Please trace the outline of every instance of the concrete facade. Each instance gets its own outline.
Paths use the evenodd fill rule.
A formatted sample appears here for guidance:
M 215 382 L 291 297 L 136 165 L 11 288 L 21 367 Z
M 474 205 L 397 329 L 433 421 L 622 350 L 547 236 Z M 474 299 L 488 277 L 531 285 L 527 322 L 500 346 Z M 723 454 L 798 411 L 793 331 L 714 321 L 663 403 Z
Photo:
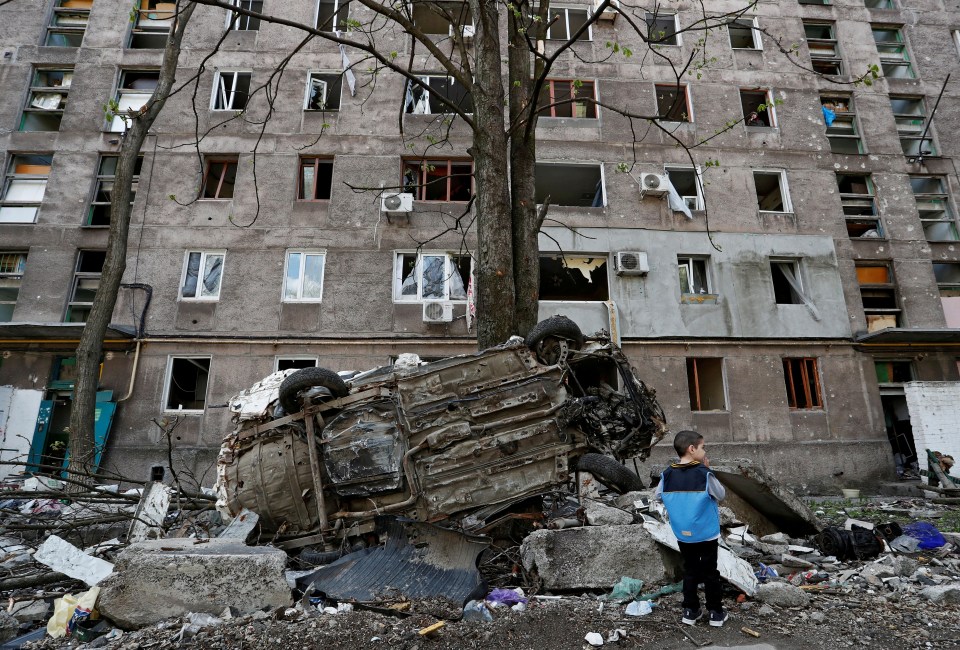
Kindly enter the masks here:
M 586 164 L 602 170 L 604 207 L 552 206 L 540 252 L 606 258 L 606 291 L 611 301 L 543 300 L 540 314 L 566 313 L 590 332 L 609 327 L 612 309 L 624 348 L 661 399 L 672 430 L 693 427 L 707 434 L 714 456 L 753 457 L 771 474 L 809 491 L 871 485 L 894 475 L 890 444 L 903 382 L 879 382 L 875 362 L 907 364 L 912 380 L 958 380 L 955 340 L 908 335 L 947 327 L 933 264 L 960 263 L 960 240 L 927 241 L 910 179 L 933 176 L 944 184 L 951 224 L 957 219 L 955 155 L 960 154 L 960 76 L 947 86 L 930 130 L 937 155 L 911 162 L 902 150 L 889 97 L 920 98 L 928 117 L 949 73 L 958 71 L 960 17 L 945 0 L 892 0 L 890 9 L 867 9 L 861 0 L 837 0 L 829 6 L 763 0 L 755 8 L 763 49 L 732 49 L 725 29 L 710 34 L 704 47 L 710 62 L 695 76 L 685 77 L 693 122 L 675 125 L 674 136 L 689 144 L 711 138 L 693 152 L 703 177 L 702 206 L 689 220 L 658 197 L 640 195 L 637 178 L 690 161 L 663 133 L 601 108 L 597 118 L 543 118 L 538 129 L 539 161 Z M 126 475 L 145 478 L 148 466 L 167 462 L 164 428 L 173 425 L 174 456 L 209 486 L 219 439 L 231 426 L 225 405 L 231 396 L 273 370 L 277 357 L 308 356 L 335 370 L 372 368 L 405 351 L 432 357 L 467 352 L 475 345 L 457 300 L 451 324 L 424 324 L 421 303 L 395 300 L 396 256 L 435 236 L 463 204 L 418 201 L 407 219 L 389 219 L 381 211 L 377 188 L 399 185 L 404 156 L 424 153 L 426 137 L 442 130 L 429 116 L 402 115 L 403 81 L 384 71 L 375 80 L 359 65 L 355 97 L 344 86 L 339 112 L 303 111 L 308 72 L 340 72 L 342 57 L 334 44 L 315 38 L 293 57 L 277 82 L 273 116 L 260 133 L 266 106 L 262 93 L 252 99 L 246 120 L 226 120 L 232 112 L 209 110 L 215 70 L 251 72 L 255 88 L 303 37 L 289 28 L 264 23 L 258 31 L 228 32 L 220 51 L 205 60 L 226 29 L 224 11 L 199 6 L 185 39 L 177 80 L 187 81 L 203 62 L 205 70 L 169 103 L 146 141 L 124 281 L 153 288 L 148 307 L 142 287 L 122 290 L 114 322 L 134 328 L 145 311 L 140 345 L 119 339 L 108 344 L 101 385 L 120 399 L 104 464 Z M 109 131 L 103 107 L 116 93 L 123 73 L 158 69 L 160 50 L 129 48 L 129 1 L 94 0 L 81 47 L 41 46 L 53 14 L 52 0 L 22 0 L 0 8 L 0 145 L 7 171 L 16 154 L 53 153 L 51 170 L 35 223 L 0 223 L 0 252 L 27 253 L 12 323 L 62 323 L 70 303 L 79 252 L 104 249 L 106 229 L 85 226 L 101 155 L 117 151 L 119 135 Z M 554 79 L 592 79 L 601 101 L 648 113 L 655 109 L 654 84 L 676 78 L 621 21 L 596 23 L 591 41 L 574 44 L 577 56 L 558 59 Z M 11 325 L 1 335 L 0 387 L 48 388 L 54 359 L 71 355 L 71 337 L 31 336 Z M 864 264 L 888 264 L 904 339 L 860 339 L 868 328 L 856 268 Z M 73 69 L 74 75 L 58 132 L 19 131 L 33 73 L 45 69 Z M 869 175 L 883 236 L 850 238 L 836 174 Z M 914 75 L 852 86 L 851 79 L 881 63 L 870 27 L 899 27 Z M 166 409 L 173 357 L 210 359 L 202 409 Z M 324 253 L 322 299 L 314 301 L 283 300 L 287 251 Z M 180 290 L 188 251 L 223 253 L 222 279 L 217 300 L 184 300 Z M 821 107 L 824 95 L 852 100 L 864 154 L 832 154 Z M 834 82 L 811 73 L 804 24 L 832 24 L 846 75 Z M 691 402 L 688 358 L 719 359 L 723 408 L 696 410 Z M 329 201 L 297 201 L 299 157 L 333 158 L 333 181 Z M 238 156 L 234 198 L 196 200 L 207 157 Z M 790 405 L 784 359 L 811 359 L 820 402 L 809 409 Z M 767 90 L 775 101 L 775 127 L 727 126 L 743 117 L 738 88 Z M 777 304 L 770 260 L 795 262 L 806 302 Z M 785 206 L 779 211 L 760 210 L 754 171 L 781 173 Z M 681 295 L 677 258 L 703 261 L 710 286 L 706 295 Z M 615 275 L 614 256 L 621 251 L 645 251 L 651 268 L 645 276 Z M 264 11 L 310 24 L 317 3 L 266 1 Z M 466 158 L 469 130 L 455 120 L 441 158 Z M 658 51 L 677 64 L 698 45 L 688 34 L 679 46 L 660 46 Z M 410 40 L 386 29 L 377 38 L 405 61 Z M 454 232 L 431 242 L 429 250 L 457 254 L 463 242 Z M 676 2 L 682 25 L 695 17 L 696 2 Z M 608 41 L 633 49 L 633 57 L 609 56 Z M 418 49 L 416 70 L 436 71 Z M 710 11 L 734 10 L 740 2 L 711 3 Z M 352 17 L 363 22 L 366 9 L 351 6 Z M 195 131 L 209 134 L 194 148 Z M 636 159 L 630 174 L 618 169 Z

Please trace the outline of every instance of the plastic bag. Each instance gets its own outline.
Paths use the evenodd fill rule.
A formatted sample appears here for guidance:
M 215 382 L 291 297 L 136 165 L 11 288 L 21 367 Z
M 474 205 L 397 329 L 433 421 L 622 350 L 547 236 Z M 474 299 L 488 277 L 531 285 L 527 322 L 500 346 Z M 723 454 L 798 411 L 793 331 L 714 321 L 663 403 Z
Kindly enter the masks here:
M 635 600 L 628 604 L 625 610 L 625 614 L 629 616 L 643 616 L 652 613 L 653 609 L 653 605 L 649 600 L 637 601 Z
M 504 605 L 511 606 L 521 603 L 526 603 L 527 599 L 513 589 L 493 589 L 485 600 L 495 605 Z
M 624 576 L 620 580 L 613 588 L 612 593 L 604 598 L 616 602 L 623 602 L 634 599 L 641 593 L 644 582 L 640 579 L 636 579 Z
M 95 610 L 95 605 L 100 591 L 100 587 L 92 587 L 87 591 L 77 595 L 68 594 L 54 601 L 54 612 L 47 624 L 47 633 L 54 638 L 61 638 L 71 634 L 79 622 L 98 617 Z
M 902 527 L 903 533 L 920 541 L 917 547 L 921 550 L 939 548 L 946 544 L 946 540 L 940 532 L 931 524 L 927 522 L 913 522 Z

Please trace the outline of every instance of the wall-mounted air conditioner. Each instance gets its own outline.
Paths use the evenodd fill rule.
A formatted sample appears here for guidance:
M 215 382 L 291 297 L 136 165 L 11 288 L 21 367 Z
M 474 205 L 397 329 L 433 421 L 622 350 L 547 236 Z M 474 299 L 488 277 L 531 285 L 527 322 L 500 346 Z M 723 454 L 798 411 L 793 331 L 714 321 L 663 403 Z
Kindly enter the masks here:
M 646 252 L 632 251 L 616 252 L 615 265 L 617 275 L 646 275 L 649 271 L 648 258 Z
M 662 173 L 645 173 L 641 175 L 640 184 L 640 189 L 643 195 L 647 195 L 662 196 L 668 192 L 669 182 L 669 175 Z
M 441 301 L 429 301 L 423 303 L 422 319 L 424 323 L 450 323 L 453 319 L 453 306 L 451 302 Z
M 381 207 L 384 212 L 411 212 L 413 209 L 413 193 L 384 193 L 381 198 Z

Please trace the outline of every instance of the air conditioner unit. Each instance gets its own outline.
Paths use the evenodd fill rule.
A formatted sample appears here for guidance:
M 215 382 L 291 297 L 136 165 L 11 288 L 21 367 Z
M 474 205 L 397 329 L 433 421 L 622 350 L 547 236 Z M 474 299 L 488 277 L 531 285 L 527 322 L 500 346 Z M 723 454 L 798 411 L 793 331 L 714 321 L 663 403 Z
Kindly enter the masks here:
M 413 193 L 384 193 L 381 198 L 381 204 L 383 212 L 412 212 L 413 208 Z
M 431 301 L 423 303 L 422 319 L 424 323 L 447 323 L 453 321 L 453 306 L 451 302 L 437 301 Z
M 645 195 L 651 195 L 660 196 L 668 193 L 669 179 L 668 174 L 656 173 L 646 173 L 642 175 L 640 185 L 641 192 Z
M 645 252 L 634 251 L 616 252 L 615 266 L 617 275 L 646 275 L 649 271 L 649 267 L 647 255 Z
M 476 29 L 474 25 L 464 25 L 461 29 L 461 34 L 463 39 L 466 40 L 472 39 L 474 37 Z

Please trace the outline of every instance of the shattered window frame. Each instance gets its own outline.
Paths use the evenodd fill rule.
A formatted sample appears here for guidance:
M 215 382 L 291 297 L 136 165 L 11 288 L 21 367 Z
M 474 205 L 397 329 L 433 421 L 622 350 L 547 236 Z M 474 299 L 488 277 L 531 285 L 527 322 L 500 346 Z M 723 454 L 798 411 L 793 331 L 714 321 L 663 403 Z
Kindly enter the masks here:
M 542 118 L 575 119 L 598 119 L 599 108 L 597 104 L 596 81 L 592 80 L 564 79 L 555 79 L 551 78 L 542 86 L 537 110 Z M 569 115 L 561 114 L 567 112 L 571 113 Z M 578 101 L 582 97 L 585 101 Z
M 686 255 L 677 255 L 678 282 L 681 296 L 690 295 L 700 296 L 705 295 L 713 295 L 710 274 L 710 258 L 706 256 Z
M 811 67 L 815 72 L 831 76 L 841 76 L 845 75 L 843 59 L 836 34 L 836 24 L 832 21 L 813 21 L 803 20 L 802 24 L 804 28 L 804 33 L 811 61 Z M 811 37 L 809 33 L 827 29 L 828 37 Z
M 255 17 L 227 10 L 226 29 L 229 31 L 259 31 L 260 27 L 260 19 Z M 258 13 L 263 13 L 263 0 L 227 0 L 230 4 L 239 8 Z
M 917 78 L 908 51 L 902 25 L 871 24 L 871 29 L 880 62 L 880 66 L 884 77 L 888 78 L 911 79 Z
M 612 267 L 609 253 L 600 252 L 596 253 L 585 252 L 567 253 L 545 252 L 541 251 L 539 255 L 540 273 L 540 301 L 594 303 L 610 300 Z M 556 265 L 559 261 L 559 266 L 552 278 L 550 265 Z M 603 277 L 601 282 L 599 277 L 601 269 Z
M 204 414 L 206 406 L 206 396 L 209 389 L 212 366 L 212 355 L 168 355 L 165 371 L 161 408 L 164 413 L 172 413 L 194 415 Z M 199 393 L 199 398 L 200 407 L 184 408 L 170 408 L 170 400 L 175 397 L 172 393 L 176 379 L 174 375 L 175 367 L 178 361 L 184 362 L 183 366 L 188 368 L 191 364 L 204 372 L 202 394 L 200 394 L 199 375 L 197 384 L 191 389 L 178 383 L 176 388 L 184 393 L 193 392 L 195 399 Z M 201 366 L 197 361 L 206 361 L 206 369 Z
M 830 149 L 832 153 L 843 155 L 858 155 L 867 153 L 861 134 L 859 126 L 858 116 L 852 95 L 820 94 L 821 112 L 824 122 L 826 136 L 830 144 Z M 827 125 L 824 109 L 834 112 L 833 124 Z
M 10 153 L 0 199 L 0 224 L 12 223 L 33 224 L 37 222 L 37 217 L 44 198 L 52 167 L 53 153 Z
M 80 47 L 89 21 L 89 14 L 94 0 L 81 1 L 71 0 L 56 0 L 47 26 L 43 46 L 48 47 Z M 71 6 L 64 6 L 69 2 Z
M 332 195 L 333 177 L 335 157 L 305 156 L 299 159 L 297 190 L 297 202 L 328 202 Z M 308 196 L 306 174 L 307 169 L 311 171 L 310 187 Z M 321 167 L 325 170 L 324 175 L 320 175 Z
M 548 8 L 547 21 L 548 27 L 544 38 L 549 41 L 569 41 L 572 34 L 576 33 L 584 23 L 591 19 L 592 13 L 590 7 L 580 6 L 552 6 Z M 587 42 L 592 41 L 592 23 L 574 42 Z M 575 20 L 571 27 L 571 13 L 583 15 L 581 20 Z M 531 7 L 531 11 L 536 12 L 535 8 Z M 561 30 L 563 35 L 560 35 Z
M 319 355 L 289 354 L 285 355 L 275 355 L 274 360 L 273 371 L 275 372 L 291 368 L 295 368 L 299 369 L 309 367 L 319 367 Z M 282 368 L 281 365 L 287 363 L 287 368 Z
M 82 227 L 93 228 L 109 227 L 110 223 L 111 195 L 116 173 L 116 167 L 119 161 L 119 154 L 101 154 L 98 161 L 97 172 L 94 182 L 93 190 L 84 222 Z M 131 206 L 135 202 L 144 155 L 138 155 L 131 186 Z
M 890 316 L 894 318 L 892 327 L 898 327 L 902 326 L 901 320 L 902 312 L 899 293 L 895 279 L 893 267 L 889 261 L 877 261 L 865 260 L 859 261 L 855 264 L 859 292 L 861 297 L 861 304 L 866 322 L 868 332 L 877 331 L 888 326 Z
M 772 89 L 756 87 L 752 88 L 740 87 L 739 94 L 744 126 L 753 129 L 776 129 L 778 126 Z M 759 119 L 765 122 L 764 124 L 749 124 L 749 116 L 752 112 L 756 112 Z M 756 99 L 762 95 L 762 99 L 755 107 L 748 111 L 748 107 L 753 106 Z M 764 107 L 761 111 L 760 105 Z
M 239 169 L 239 156 L 212 156 L 204 159 L 204 174 L 198 200 L 233 200 L 236 189 L 236 179 Z M 210 182 L 216 180 L 216 185 Z M 232 181 L 227 180 L 232 176 Z
M 957 222 L 957 212 L 951 202 L 950 193 L 951 193 L 949 177 L 945 175 L 911 175 L 909 178 L 919 217 L 927 241 L 934 242 L 956 241 L 960 240 L 960 229 Z
M 653 13 L 649 12 L 645 12 L 644 21 L 648 28 L 647 34 L 650 45 L 661 46 L 682 46 L 682 41 L 679 25 L 679 15 L 676 13 L 658 12 Z M 653 31 L 656 29 L 660 31 Z
M 774 301 L 776 305 L 800 305 L 805 304 L 806 296 L 806 289 L 803 277 L 802 259 L 793 257 L 771 257 L 769 261 Z M 797 286 L 796 288 L 789 281 L 786 269 L 790 269 Z
M 178 301 L 201 302 L 217 302 L 221 292 L 226 249 L 219 250 L 189 250 L 185 252 L 183 265 L 178 294 Z M 211 289 L 212 282 L 209 277 L 216 271 L 215 282 L 215 288 Z M 202 268 L 204 277 L 201 282 L 200 273 Z
M 603 162 L 558 161 L 554 160 L 537 160 L 535 164 L 535 201 L 541 206 L 549 194 L 551 207 L 575 207 L 585 209 L 606 208 L 608 204 L 606 189 L 606 175 Z M 571 181 L 563 188 L 567 190 L 589 190 L 566 196 L 549 192 L 547 188 L 557 185 L 553 174 L 567 174 L 567 180 L 574 178 L 581 180 L 587 177 L 580 170 L 588 171 L 592 182 L 595 178 L 592 188 L 587 187 L 573 186 Z
M 107 126 L 106 131 L 110 132 L 121 133 L 125 132 L 129 126 L 127 112 L 129 110 L 141 111 L 149 101 L 159 83 L 159 69 L 120 69 L 115 97 L 118 107 Z
M 454 27 L 459 27 L 462 35 L 465 28 L 474 28 L 475 24 L 473 20 L 469 3 L 461 0 L 440 0 L 436 2 L 428 2 L 420 1 L 412 3 L 411 16 L 414 24 L 420 29 L 423 34 L 431 36 L 452 37 L 454 33 Z M 449 20 L 443 12 L 447 12 L 454 21 Z M 442 11 L 433 11 L 434 6 Z M 443 30 L 441 31 L 427 31 L 429 30 Z
M 884 387 L 902 387 L 903 383 L 913 381 L 915 377 L 915 373 L 912 361 L 905 359 L 876 359 L 874 363 L 876 376 L 879 386 Z
M 210 104 L 210 110 L 216 112 L 239 111 L 246 110 L 250 99 L 252 82 L 252 71 L 239 69 L 241 70 L 217 70 L 214 75 Z
M 703 195 L 703 187 L 702 172 L 699 166 L 695 167 L 680 165 L 664 165 L 664 171 L 669 176 L 674 174 L 681 175 L 693 174 L 694 186 L 697 195 L 685 195 L 681 193 L 677 183 L 673 182 L 675 177 L 671 177 L 671 182 L 680 195 L 682 199 L 690 210 L 705 210 L 705 203 Z
M 22 110 L 19 131 L 26 132 L 57 132 L 61 129 L 62 118 L 69 101 L 69 95 L 74 71 L 73 67 L 34 67 L 26 104 Z M 59 80 L 59 85 L 52 83 Z
M 308 112 L 340 112 L 342 99 L 342 86 L 343 76 L 342 72 L 319 70 L 312 70 L 307 72 L 303 111 Z M 315 81 L 323 84 L 323 91 L 319 102 L 315 102 L 316 94 L 314 90 L 316 86 Z
M 934 135 L 932 125 L 928 128 L 927 123 L 928 118 L 924 96 L 910 96 L 890 95 L 890 99 L 892 112 L 895 120 L 898 136 L 904 155 L 908 157 L 926 156 L 938 156 L 938 151 L 934 141 Z
M 402 304 L 419 303 L 430 301 L 446 301 L 456 303 L 466 303 L 468 290 L 475 271 L 475 265 L 472 256 L 466 252 L 428 251 L 407 251 L 395 251 L 394 262 L 393 302 Z M 432 259 L 444 257 L 444 268 L 433 281 L 442 280 L 444 288 L 439 295 L 433 294 L 423 297 L 424 284 L 423 275 L 426 265 L 423 259 L 428 258 Z M 464 278 L 463 268 L 465 264 L 469 265 L 469 271 Z M 416 294 L 410 292 L 410 286 L 415 287 Z M 459 281 L 454 279 L 454 271 Z M 413 282 L 406 282 L 412 278 Z
M 474 197 L 473 159 L 436 159 L 404 158 L 401 162 L 401 182 L 404 192 L 412 193 L 416 201 L 425 202 L 467 203 Z M 463 180 L 469 167 L 468 187 L 464 187 Z
M 818 359 L 814 357 L 784 357 L 782 361 L 788 406 L 790 410 L 823 410 L 824 406 L 819 369 Z
M 28 251 L 20 251 L 2 250 L 0 254 L 0 322 L 11 322 L 18 298 L 20 288 L 28 257 Z
M 284 276 L 281 298 L 282 302 L 291 303 L 322 303 L 326 262 L 326 251 L 318 250 L 297 249 L 286 251 L 284 267 Z M 308 282 L 317 287 L 304 296 Z M 290 274 L 295 271 L 295 275 Z
M 84 249 L 78 251 L 75 266 L 70 295 L 64 315 L 63 322 L 83 323 L 87 320 L 95 295 L 99 288 L 103 265 L 105 261 L 105 250 Z
M 175 2 L 158 0 L 135 0 L 132 16 L 130 35 L 127 46 L 128 49 L 161 49 L 165 47 L 168 36 L 173 26 L 175 16 L 177 11 Z
M 726 381 L 725 360 L 721 357 L 687 357 L 686 362 L 688 389 L 690 400 L 690 409 L 694 412 L 724 412 L 729 410 Z M 720 399 L 719 408 L 713 405 L 711 397 Z M 708 380 L 712 385 L 706 385 Z M 702 376 L 706 381 L 701 382 Z
M 885 231 L 877 205 L 871 173 L 856 174 L 843 172 L 837 172 L 836 177 L 842 210 L 849 239 L 886 239 Z M 862 185 L 867 192 L 844 192 L 844 184 L 851 189 Z M 876 231 L 877 237 L 866 236 L 870 231 Z
M 656 103 L 656 113 L 660 122 L 692 123 L 694 119 L 690 94 L 688 84 L 654 84 L 654 95 Z
M 427 90 L 408 79 L 404 101 L 404 115 L 456 115 L 455 111 L 441 101 L 437 101 L 435 107 L 430 99 L 433 94 L 443 98 L 466 114 L 473 114 L 474 107 L 472 96 L 469 90 L 453 77 L 448 75 L 426 74 L 414 75 L 431 90 Z
M 932 263 L 932 269 L 941 298 L 948 297 L 954 298 L 960 296 L 960 263 L 956 262 L 937 261 Z
M 314 10 L 314 24 L 317 30 L 323 32 L 350 31 L 350 6 L 351 0 L 317 0 Z M 321 11 L 322 5 L 332 5 L 332 9 L 328 7 Z
M 755 187 L 755 195 L 757 199 L 759 212 L 765 212 L 779 214 L 789 214 L 793 213 L 793 207 L 790 199 L 789 188 L 787 179 L 786 170 L 779 169 L 751 169 Z M 772 195 L 761 196 L 757 181 L 757 176 L 776 176 L 778 180 L 778 185 L 780 197 L 780 204 L 782 209 L 778 210 L 765 208 L 763 203 L 764 199 Z
M 758 26 L 758 20 L 755 16 L 754 18 L 742 18 L 736 19 L 727 25 L 729 41 L 732 50 L 758 51 L 762 51 L 762 41 Z M 735 45 L 735 42 L 744 42 L 748 34 L 751 42 L 751 47 L 746 47 Z

